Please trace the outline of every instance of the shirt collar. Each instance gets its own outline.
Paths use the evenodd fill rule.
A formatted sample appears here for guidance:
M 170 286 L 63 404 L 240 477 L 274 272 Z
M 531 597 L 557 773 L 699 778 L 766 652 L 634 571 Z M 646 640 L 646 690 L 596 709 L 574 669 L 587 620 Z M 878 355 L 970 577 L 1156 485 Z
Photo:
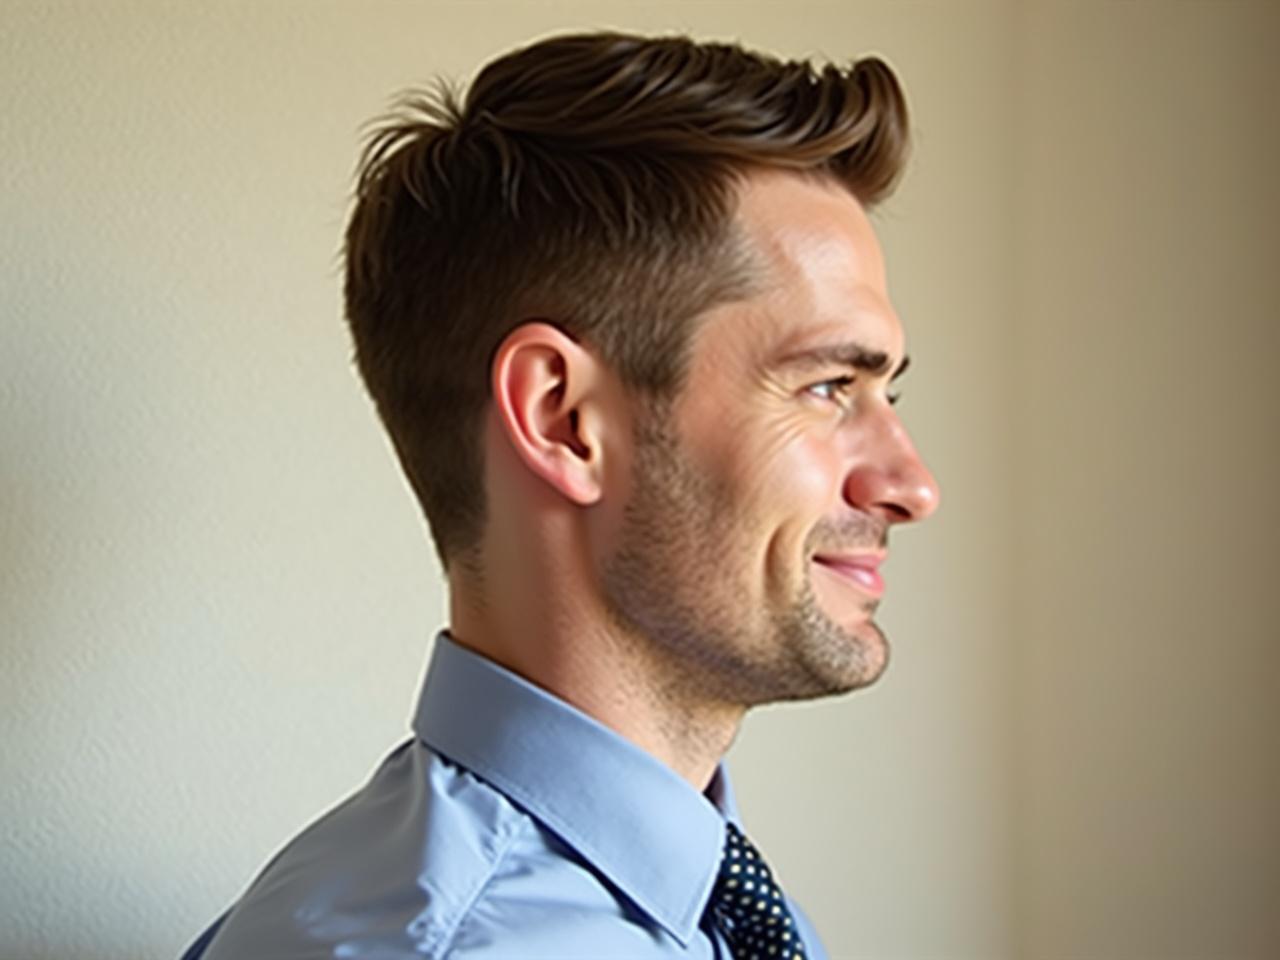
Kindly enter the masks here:
M 443 630 L 437 636 L 414 719 L 414 733 L 428 746 L 492 784 L 565 840 L 685 946 L 694 936 L 717 875 L 725 837 L 725 820 L 739 821 L 734 796 L 724 764 L 719 764 L 705 797 L 662 762 L 590 716 L 498 664 L 458 644 Z

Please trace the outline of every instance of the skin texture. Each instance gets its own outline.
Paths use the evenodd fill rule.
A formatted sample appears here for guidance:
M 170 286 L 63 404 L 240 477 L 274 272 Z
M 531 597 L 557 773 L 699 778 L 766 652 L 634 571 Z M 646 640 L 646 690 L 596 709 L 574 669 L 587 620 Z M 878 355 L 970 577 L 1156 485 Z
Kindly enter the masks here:
M 499 348 L 492 370 L 494 403 L 486 424 L 486 480 L 491 514 L 481 552 L 483 585 L 460 570 L 451 576 L 451 631 L 455 638 L 564 698 L 662 760 L 702 791 L 751 706 L 839 694 L 874 683 L 888 664 L 888 641 L 872 617 L 880 601 L 813 557 L 886 551 L 890 526 L 924 519 L 937 508 L 939 490 L 889 403 L 889 376 L 903 357 L 904 333 L 887 295 L 883 256 L 859 201 L 837 185 L 785 173 L 764 172 L 748 175 L 739 192 L 738 223 L 762 264 L 761 287 L 750 299 L 717 307 L 698 321 L 686 390 L 665 410 L 650 411 L 631 401 L 606 363 L 548 323 L 531 322 L 515 330 Z M 777 366 L 776 359 L 808 347 L 852 341 L 888 356 L 884 372 L 856 371 L 838 361 L 808 368 Z

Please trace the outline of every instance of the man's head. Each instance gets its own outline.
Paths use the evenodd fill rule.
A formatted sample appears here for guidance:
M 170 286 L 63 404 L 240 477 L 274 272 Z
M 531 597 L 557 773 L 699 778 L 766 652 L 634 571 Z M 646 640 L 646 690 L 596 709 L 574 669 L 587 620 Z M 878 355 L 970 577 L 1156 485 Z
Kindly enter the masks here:
M 371 141 L 348 238 L 347 300 L 360 368 L 424 508 L 444 564 L 459 560 L 468 577 L 500 568 L 504 607 L 525 618 L 544 598 L 518 593 L 571 582 L 570 596 L 553 615 L 584 625 L 607 624 L 610 641 L 657 665 L 673 700 L 689 693 L 743 705 L 847 691 L 874 681 L 888 661 L 885 639 L 872 619 L 889 525 L 924 518 L 937 504 L 937 488 L 891 408 L 887 382 L 905 367 L 903 333 L 888 299 L 882 255 L 864 211 L 888 193 L 904 162 L 907 120 L 903 97 L 889 69 L 875 58 L 819 71 L 721 45 L 609 35 L 551 39 L 499 60 L 481 72 L 464 101 L 423 101 Z
M 781 62 L 734 46 L 601 33 L 551 38 L 506 55 L 482 70 L 461 102 L 448 92 L 413 99 L 375 134 L 362 161 L 356 204 L 347 233 L 346 304 L 358 366 L 428 520 L 442 564 L 474 554 L 486 522 L 481 420 L 491 405 L 491 366 L 498 346 L 514 328 L 541 318 L 593 348 L 639 402 L 654 405 L 674 398 L 683 386 L 689 342 L 705 310 L 750 293 L 756 275 L 734 220 L 738 186 L 747 171 L 772 168 L 831 178 L 869 207 L 888 193 L 906 161 L 906 104 L 891 70 L 874 57 L 842 69 Z

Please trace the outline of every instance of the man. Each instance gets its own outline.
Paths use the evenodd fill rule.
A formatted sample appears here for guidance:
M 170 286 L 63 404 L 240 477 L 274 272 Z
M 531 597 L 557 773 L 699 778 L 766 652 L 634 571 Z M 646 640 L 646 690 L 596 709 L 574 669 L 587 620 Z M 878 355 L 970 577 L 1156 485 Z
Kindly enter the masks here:
M 843 693 L 872 683 L 887 666 L 887 641 L 875 621 L 888 528 L 933 512 L 939 491 L 893 411 L 889 383 L 906 368 L 903 332 L 886 294 L 884 262 L 865 210 L 888 193 L 905 160 L 907 120 L 903 96 L 888 66 L 869 57 L 845 69 L 779 61 L 732 46 L 597 33 L 548 39 L 489 64 L 459 104 L 448 92 L 412 102 L 369 143 L 347 238 L 346 304 L 359 368 L 425 513 L 450 586 L 450 627 L 437 638 L 410 739 L 389 756 L 366 786 L 283 848 L 230 910 L 187 953 L 188 958 L 824 957 L 818 935 L 743 834 L 722 759 L 749 707 Z

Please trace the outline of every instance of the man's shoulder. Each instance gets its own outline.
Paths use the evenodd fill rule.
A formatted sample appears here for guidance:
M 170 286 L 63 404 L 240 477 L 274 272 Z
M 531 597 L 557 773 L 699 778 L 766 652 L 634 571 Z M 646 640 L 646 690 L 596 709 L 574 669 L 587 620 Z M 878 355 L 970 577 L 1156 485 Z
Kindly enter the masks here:
M 526 843 L 541 832 L 532 819 L 491 786 L 415 739 L 398 746 L 380 765 L 367 784 L 286 843 L 265 866 L 231 910 L 205 956 L 205 960 L 268 955 L 308 956 L 312 944 L 323 957 L 339 942 L 358 949 L 352 955 L 395 956 L 397 946 L 413 957 L 442 956 L 461 921 L 502 866 L 509 851 L 523 837 Z

